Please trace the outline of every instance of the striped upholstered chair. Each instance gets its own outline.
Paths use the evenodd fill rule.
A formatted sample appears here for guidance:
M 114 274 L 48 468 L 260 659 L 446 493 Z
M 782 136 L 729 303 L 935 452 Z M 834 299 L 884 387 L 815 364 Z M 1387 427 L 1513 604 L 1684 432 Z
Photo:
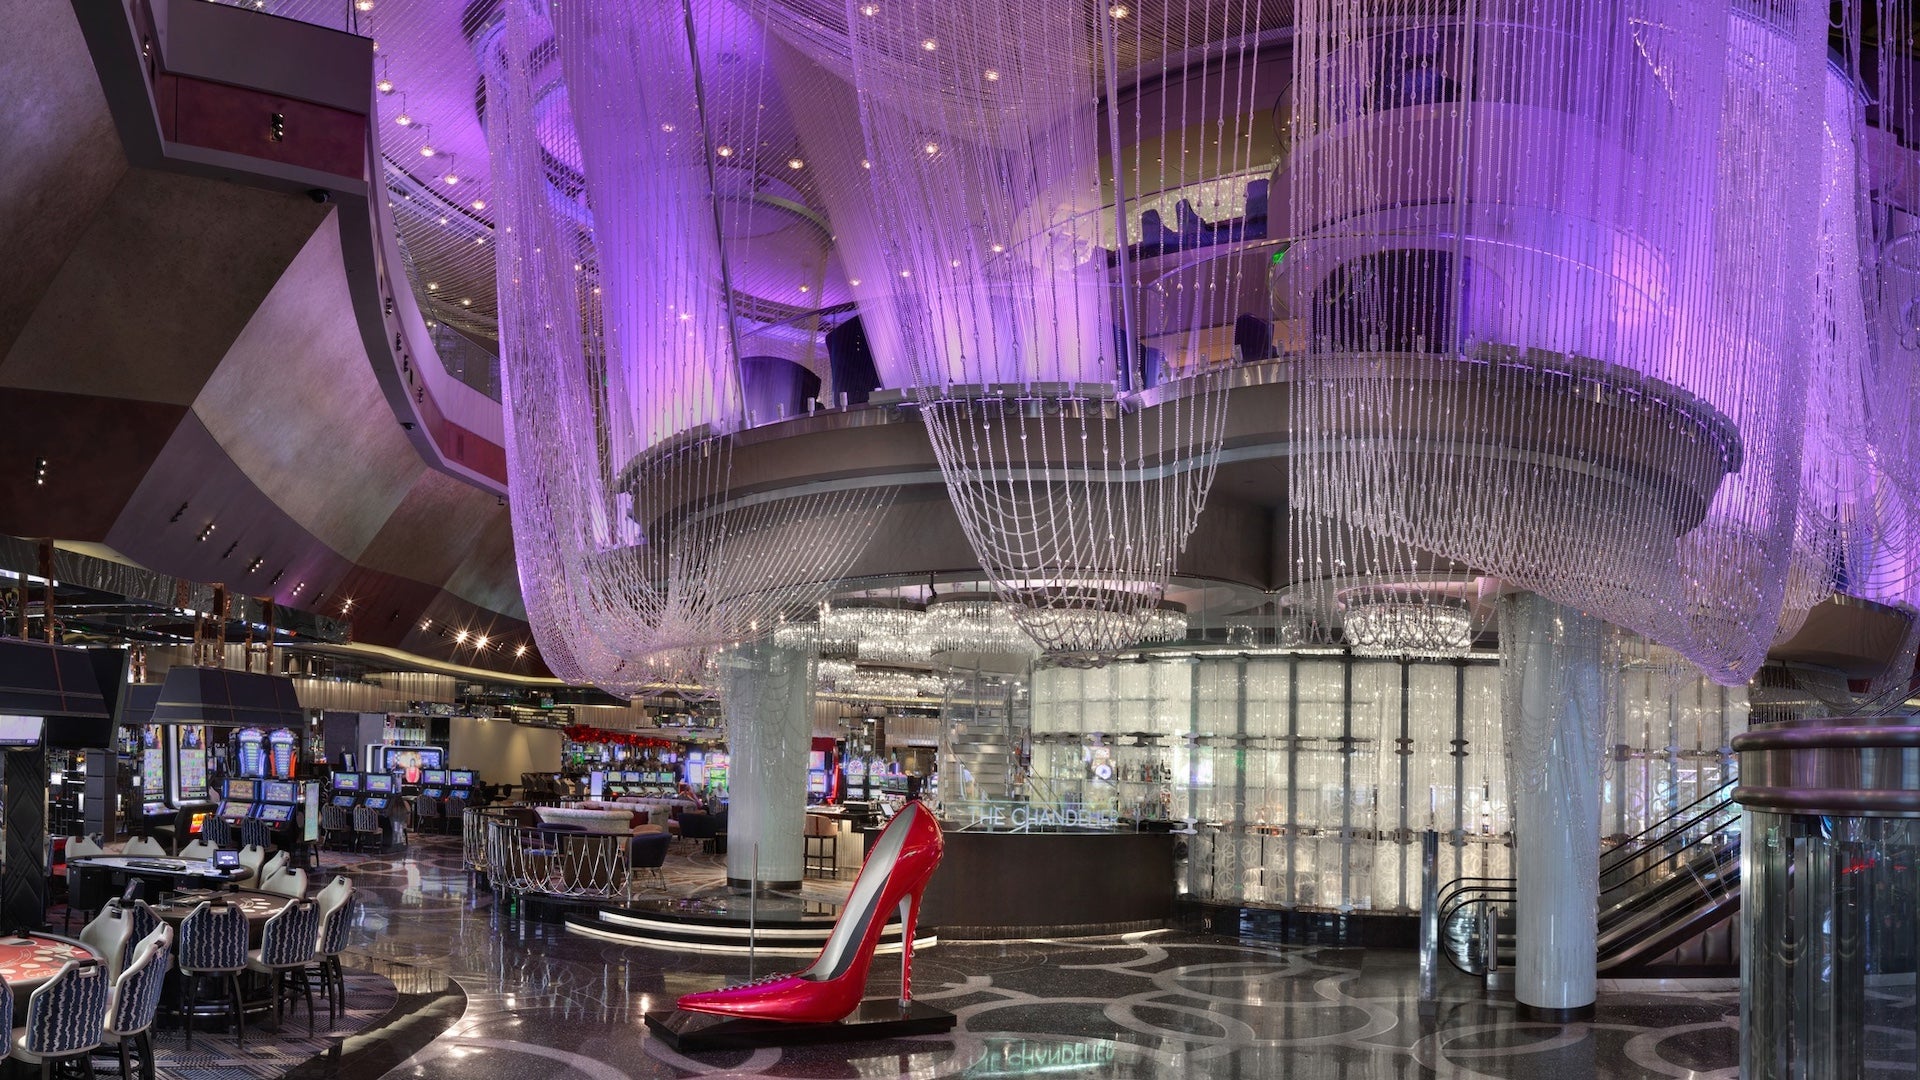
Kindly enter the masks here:
M 297 986 L 304 997 L 309 1017 L 309 1036 L 313 1033 L 314 1017 L 310 983 L 306 971 L 314 966 L 320 925 L 318 905 L 312 900 L 292 899 L 265 924 L 261 948 L 250 953 L 247 960 L 247 970 L 269 975 L 272 982 L 276 1032 L 280 1029 L 285 1000 Z
M 316 949 L 323 986 L 330 1008 L 330 1021 L 344 1012 L 344 969 L 340 959 L 351 932 L 355 901 L 352 882 L 344 876 L 336 876 L 333 882 L 320 891 L 315 898 L 320 912 L 320 926 Z
M 187 1046 L 191 1048 L 195 1015 L 200 1010 L 199 983 L 204 979 L 214 979 L 223 983 L 226 991 L 224 1007 L 217 1011 L 233 1016 L 237 1045 L 243 1045 L 245 1032 L 244 1009 L 238 976 L 247 967 L 249 938 L 245 910 L 236 905 L 221 900 L 201 902 L 182 922 L 179 934 L 178 962 L 183 993 L 181 1010 L 185 1021 Z
M 91 962 L 69 962 L 51 979 L 34 991 L 30 998 L 24 1027 L 14 1029 L 10 1056 L 26 1065 L 38 1065 L 43 1080 L 51 1075 L 52 1065 L 72 1059 L 87 1062 L 92 1051 L 100 1045 L 111 992 L 111 982 L 105 966 Z
M 154 1080 L 154 1060 L 150 1032 L 156 1016 L 166 973 L 171 965 L 172 928 L 162 926 L 136 944 L 133 958 L 114 984 L 114 990 L 103 1028 L 102 1045 L 118 1049 L 122 1080 L 132 1080 L 131 1051 L 138 1050 L 143 1080 Z

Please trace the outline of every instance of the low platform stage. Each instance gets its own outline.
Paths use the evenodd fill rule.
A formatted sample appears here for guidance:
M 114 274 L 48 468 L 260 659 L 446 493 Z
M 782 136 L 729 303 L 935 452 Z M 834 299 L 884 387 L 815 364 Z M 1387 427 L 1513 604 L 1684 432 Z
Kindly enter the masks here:
M 867 1041 L 949 1032 L 956 1024 L 955 1014 L 916 1000 L 903 1007 L 894 999 L 866 999 L 848 1018 L 831 1024 L 801 1024 L 721 1016 L 677 1010 L 655 1010 L 644 1015 L 648 1029 L 676 1052 L 687 1053 L 808 1044 Z
M 637 946 L 682 952 L 746 954 L 751 943 L 756 955 L 811 959 L 824 946 L 839 913 L 838 905 L 787 893 L 765 893 L 752 901 L 720 885 L 689 896 L 594 902 L 530 894 L 522 899 L 531 917 L 563 924 L 570 933 Z M 891 914 L 881 933 L 877 954 L 898 953 L 901 947 L 901 929 L 896 912 Z M 938 945 L 938 933 L 923 921 L 915 940 L 916 950 Z

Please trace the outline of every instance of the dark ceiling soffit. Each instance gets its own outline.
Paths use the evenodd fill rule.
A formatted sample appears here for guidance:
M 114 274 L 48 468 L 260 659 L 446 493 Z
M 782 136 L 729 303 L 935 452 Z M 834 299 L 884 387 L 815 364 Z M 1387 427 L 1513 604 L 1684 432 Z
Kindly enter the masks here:
M 0 712 L 41 716 L 109 717 L 113 710 L 102 693 L 96 669 L 86 650 L 11 638 L 0 638 Z
M 156 724 L 208 724 L 220 726 L 288 726 L 302 723 L 304 716 L 295 693 L 293 681 L 285 677 L 231 670 L 180 666 L 170 668 L 162 685 L 149 722 Z

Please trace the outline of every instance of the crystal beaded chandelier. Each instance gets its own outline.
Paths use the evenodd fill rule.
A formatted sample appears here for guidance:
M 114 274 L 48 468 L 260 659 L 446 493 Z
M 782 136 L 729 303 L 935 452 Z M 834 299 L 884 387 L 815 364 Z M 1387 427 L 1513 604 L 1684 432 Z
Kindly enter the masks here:
M 794 0 L 773 0 L 774 19 L 823 87 L 811 100 L 833 101 L 832 74 L 850 71 L 862 140 L 835 148 L 823 130 L 809 159 L 858 183 L 832 206 L 839 246 L 853 276 L 886 384 L 912 388 L 964 532 L 999 594 L 1038 643 L 1051 651 L 1105 652 L 1136 642 L 1158 605 L 1210 487 L 1222 437 L 1226 389 L 1214 370 L 1229 360 L 1246 258 L 1238 242 L 1204 253 L 1217 240 L 1201 215 L 1245 216 L 1249 188 L 1266 174 L 1251 137 L 1266 115 L 1253 106 L 1262 5 L 1181 1 L 1123 6 L 1088 0 L 1012 5 L 893 0 L 830 11 Z
M 1806 333 L 1814 290 L 1807 260 L 1819 230 L 1817 184 L 1828 5 L 1816 0 L 1751 5 L 1743 0 L 1557 0 L 1469 5 L 1306 0 L 1298 6 L 1291 152 L 1275 180 L 1288 191 L 1287 250 L 1273 272 L 1276 295 L 1294 320 L 1292 509 L 1297 519 L 1326 520 L 1400 550 L 1491 576 L 1671 644 L 1719 680 L 1742 681 L 1759 666 L 1779 629 L 1822 592 L 1819 580 L 1789 596 L 1801 519 L 1807 375 L 1820 348 Z
M 486 77 L 486 118 L 495 185 L 506 445 L 516 554 L 530 622 L 547 662 L 560 677 L 625 693 L 659 679 L 700 675 L 708 649 L 770 633 L 781 610 L 812 606 L 858 555 L 891 492 L 863 489 L 736 505 L 728 500 L 736 431 L 753 421 L 745 405 L 749 347 L 786 314 L 757 293 L 766 283 L 736 272 L 751 261 L 769 211 L 753 195 L 759 146 L 738 153 L 726 143 L 725 126 L 758 115 L 775 93 L 751 23 L 725 0 L 691 0 L 686 4 L 508 4 L 501 25 L 479 46 Z M 703 67 L 702 37 L 723 42 L 744 61 L 717 71 Z

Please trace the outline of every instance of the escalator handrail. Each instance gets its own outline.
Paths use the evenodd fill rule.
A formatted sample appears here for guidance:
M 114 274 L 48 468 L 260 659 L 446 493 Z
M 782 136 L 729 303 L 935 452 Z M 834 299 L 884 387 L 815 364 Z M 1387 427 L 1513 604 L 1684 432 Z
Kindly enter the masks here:
M 1449 882 L 1440 891 L 1436 898 L 1436 909 L 1444 912 L 1449 903 L 1457 898 L 1460 893 L 1470 890 L 1503 890 L 1511 893 L 1516 887 L 1516 879 L 1509 877 L 1461 877 Z
M 1634 836 L 1629 838 L 1601 856 L 1601 868 L 1604 873 L 1608 862 L 1629 858 L 1651 846 L 1657 840 L 1682 831 L 1732 802 L 1732 792 L 1738 781 L 1728 781 L 1684 806 L 1665 815 Z M 1673 822 L 1702 804 L 1715 799 L 1722 804 L 1705 810 L 1684 825 L 1674 826 Z M 1663 837 L 1648 840 L 1649 836 L 1656 832 L 1663 832 Z
M 1600 896 L 1618 892 L 1661 867 L 1689 855 L 1693 851 L 1710 841 L 1737 827 L 1739 819 L 1733 818 L 1710 831 L 1702 834 L 1678 848 L 1663 855 L 1631 875 L 1603 888 Z

